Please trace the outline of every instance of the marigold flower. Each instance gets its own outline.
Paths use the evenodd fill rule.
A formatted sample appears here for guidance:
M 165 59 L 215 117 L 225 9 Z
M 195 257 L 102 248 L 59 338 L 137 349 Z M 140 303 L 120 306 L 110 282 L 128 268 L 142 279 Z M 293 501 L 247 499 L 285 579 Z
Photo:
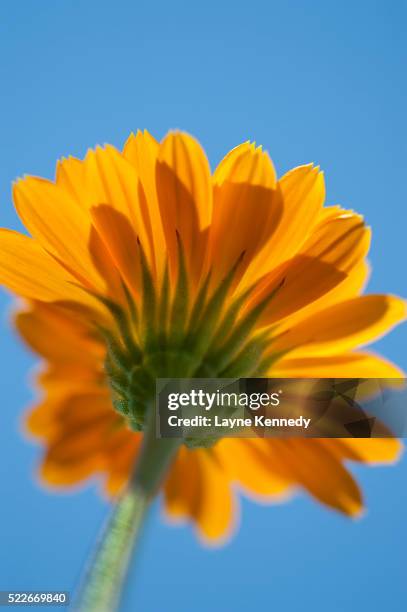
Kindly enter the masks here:
M 15 320 L 20 334 L 45 363 L 37 379 L 43 397 L 27 418 L 28 431 L 42 440 L 46 450 L 40 473 L 49 485 L 69 486 L 96 475 L 103 475 L 105 491 L 112 497 L 124 488 L 136 460 L 157 377 L 401 377 L 398 368 L 375 354 L 356 350 L 378 338 L 406 317 L 405 301 L 390 295 L 361 295 L 369 271 L 366 261 L 371 235 L 361 216 L 338 206 L 325 207 L 324 175 L 313 164 L 296 168 L 278 179 L 268 154 L 249 142 L 236 147 L 223 159 L 211 177 L 208 161 L 198 142 L 186 133 L 169 133 L 159 144 L 148 132 L 139 132 L 128 139 L 122 152 L 111 146 L 89 151 L 83 161 L 71 157 L 58 162 L 55 182 L 29 176 L 16 182 L 13 193 L 16 209 L 31 237 L 7 229 L 0 232 L 0 282 L 26 301 Z M 352 516 L 362 511 L 362 494 L 345 465 L 348 460 L 366 463 L 393 462 L 401 449 L 395 439 L 223 439 L 210 448 L 179 448 L 162 487 L 167 512 L 174 520 L 191 519 L 204 540 L 218 540 L 230 532 L 235 514 L 237 489 L 258 500 L 272 501 L 301 487 L 325 505 Z

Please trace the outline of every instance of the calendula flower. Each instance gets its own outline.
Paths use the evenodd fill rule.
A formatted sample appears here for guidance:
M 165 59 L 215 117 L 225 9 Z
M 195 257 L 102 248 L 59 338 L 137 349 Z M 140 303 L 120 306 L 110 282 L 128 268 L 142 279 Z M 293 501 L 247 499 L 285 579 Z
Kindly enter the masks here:
M 122 152 L 111 146 L 89 151 L 83 161 L 71 157 L 58 162 L 55 182 L 29 176 L 16 182 L 13 193 L 16 209 L 31 237 L 3 229 L 0 233 L 0 281 L 26 302 L 16 317 L 18 331 L 45 363 L 37 378 L 42 397 L 27 419 L 28 430 L 46 446 L 40 474 L 49 485 L 69 486 L 96 475 L 102 475 L 106 492 L 113 497 L 126 485 L 135 465 L 152 408 L 155 378 L 179 377 L 401 377 L 397 367 L 373 353 L 357 350 L 378 338 L 406 317 L 405 301 L 390 295 L 361 295 L 369 271 L 366 262 L 371 234 L 360 215 L 337 206 L 324 207 L 325 194 L 323 174 L 314 165 L 299 166 L 279 179 L 267 153 L 247 142 L 230 151 L 212 175 L 205 154 L 197 141 L 185 133 L 170 133 L 159 144 L 147 131 L 129 137 Z M 401 449 L 395 439 L 273 439 L 223 439 L 208 448 L 178 446 L 162 485 L 165 508 L 174 520 L 191 519 L 205 541 L 217 541 L 230 532 L 236 509 L 237 490 L 257 499 L 271 502 L 301 487 L 326 505 L 352 516 L 359 514 L 363 506 L 361 492 L 344 464 L 349 460 L 366 463 L 393 462 Z

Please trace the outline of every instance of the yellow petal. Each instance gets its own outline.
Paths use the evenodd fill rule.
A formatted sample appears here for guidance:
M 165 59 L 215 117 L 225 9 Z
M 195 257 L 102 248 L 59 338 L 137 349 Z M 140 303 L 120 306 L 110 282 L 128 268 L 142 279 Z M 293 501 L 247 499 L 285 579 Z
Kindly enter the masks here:
M 114 147 L 108 145 L 103 148 L 97 147 L 95 151 L 89 150 L 84 162 L 85 166 L 86 192 L 87 205 L 89 209 L 101 205 L 107 205 L 129 220 L 134 232 L 139 238 L 150 263 L 154 260 L 150 238 L 143 215 L 143 207 L 139 195 L 139 178 L 135 167 Z
M 68 192 L 49 181 L 34 177 L 28 177 L 15 183 L 13 190 L 14 202 L 19 215 L 25 226 L 34 238 L 47 250 L 52 254 L 86 287 L 93 290 L 104 291 L 106 285 L 95 269 L 90 255 L 88 246 L 91 230 L 90 216 Z
M 339 457 L 343 459 L 375 465 L 387 464 L 396 462 L 400 457 L 403 447 L 402 442 L 394 438 L 377 438 L 363 439 L 345 438 L 347 439 L 321 440 L 322 443 L 329 447 Z
M 247 494 L 264 497 L 281 497 L 282 494 L 286 494 L 288 490 L 293 483 L 272 466 L 271 466 L 264 453 L 259 452 L 258 446 L 251 439 L 243 439 L 223 438 L 216 446 L 216 455 L 220 457 L 223 468 L 226 472 L 231 482 L 238 483 Z
M 170 517 L 176 520 L 188 518 L 194 521 L 200 536 L 204 542 L 209 544 L 218 543 L 229 535 L 234 525 L 234 519 L 235 515 L 234 502 L 226 474 L 216 457 L 209 451 L 201 449 L 191 451 L 181 448 L 173 465 L 165 485 L 165 504 L 166 510 Z
M 342 208 L 342 207 L 338 205 L 334 205 L 332 206 L 324 206 L 321 210 L 320 212 L 318 221 L 322 223 L 329 220 L 330 219 L 338 216 L 344 213 L 345 212 L 350 212 Z
M 98 147 L 94 150 L 89 150 L 84 161 L 85 171 L 85 180 L 88 191 L 86 195 L 88 207 L 103 204 L 108 204 L 129 218 L 136 214 L 138 198 L 137 191 L 137 174 L 135 169 L 116 148 L 110 145 L 103 147 Z
M 202 491 L 201 472 L 197 454 L 188 451 L 183 445 L 179 450 L 172 464 L 164 486 L 165 502 L 165 509 L 170 518 L 177 521 L 194 518 L 195 511 L 198 506 Z
M 316 301 L 342 283 L 363 260 L 368 251 L 370 239 L 370 231 L 364 226 L 363 219 L 359 216 L 354 214 L 343 217 L 337 217 L 317 228 L 303 246 L 298 254 L 265 277 L 259 284 L 260 288 L 252 301 L 256 303 L 261 301 L 278 288 L 277 292 L 272 299 L 265 310 L 262 319 L 263 324 L 271 324 L 288 316 Z
M 246 143 L 231 152 L 220 164 L 214 175 L 214 204 L 213 217 L 210 233 L 207 263 L 213 270 L 213 281 L 218 281 L 227 274 L 240 256 L 244 255 L 241 270 L 241 274 L 252 259 L 270 239 L 276 230 L 282 214 L 282 204 L 280 195 L 276 187 L 276 178 L 274 169 L 268 154 Z
M 0 234 L 0 282 L 13 292 L 26 298 L 46 301 L 71 300 L 98 308 L 97 302 L 86 294 L 87 293 L 76 286 L 77 279 L 71 275 L 50 256 L 41 247 L 36 241 L 17 232 L 1 229 Z
M 323 174 L 319 169 L 310 164 L 293 169 L 281 178 L 278 183 L 278 191 L 282 204 L 282 211 L 277 230 L 273 233 L 260 251 L 250 264 L 242 281 L 241 288 L 249 285 L 262 276 L 294 256 L 300 249 L 309 236 L 320 217 L 325 197 L 325 188 Z
M 97 340 L 91 327 L 86 325 L 76 316 L 69 316 L 67 312 L 47 303 L 38 302 L 31 310 L 18 312 L 15 318 L 15 324 L 20 334 L 33 350 L 46 359 L 63 363 L 78 363 L 96 366 L 97 362 L 102 364 L 106 350 L 103 344 Z
M 160 280 L 165 266 L 166 258 L 166 247 L 163 227 L 160 210 L 157 197 L 156 180 L 156 167 L 159 150 L 159 143 L 145 130 L 142 134 L 139 130 L 135 136 L 132 134 L 128 139 L 124 147 L 123 154 L 126 159 L 135 167 L 138 177 L 138 196 L 146 231 L 154 259 L 154 268 Z
M 47 452 L 40 471 L 41 476 L 48 484 L 62 486 L 75 484 L 106 468 L 106 461 L 104 450 L 110 437 L 116 430 L 118 417 L 111 408 L 109 394 L 105 393 L 95 395 L 90 393 L 79 396 L 67 396 L 59 405 L 45 402 L 41 408 L 43 413 L 49 413 L 49 420 L 43 418 L 42 424 L 43 430 L 39 431 L 39 435 L 46 437 L 48 442 Z M 37 412 L 35 425 L 37 429 L 41 424 L 39 420 L 39 410 Z M 33 427 L 33 420 L 28 424 Z
M 45 440 L 55 434 L 58 428 L 57 419 L 61 409 L 61 398 L 46 398 L 45 400 L 29 410 L 25 416 L 24 425 L 27 433 L 33 436 L 45 439 Z
M 114 302 L 123 306 L 127 306 L 127 302 L 123 284 L 123 279 L 120 275 L 118 270 L 102 238 L 94 226 L 92 226 L 89 241 L 89 250 L 93 264 L 100 275 L 104 279 L 106 286 L 106 296 L 112 299 Z
M 276 362 L 271 368 L 269 374 L 274 377 L 295 378 L 328 378 L 332 377 L 339 378 L 399 378 L 404 377 L 404 373 L 394 364 L 377 355 L 371 353 L 355 352 L 328 356 L 302 357 L 292 358 L 288 356 Z
M 87 215 L 89 207 L 89 199 L 87 195 L 87 189 L 85 171 L 86 163 L 73 157 L 69 157 L 58 160 L 56 174 L 56 182 L 57 186 L 65 190 L 80 206 L 85 208 Z M 119 303 L 123 303 L 125 299 L 121 282 L 116 270 L 112 264 L 109 254 L 96 230 L 92 227 L 89 234 L 88 247 L 91 256 L 92 262 L 99 274 L 105 281 L 109 297 Z
M 235 505 L 236 501 L 231 490 L 230 484 L 224 470 L 217 460 L 216 453 L 214 454 L 205 450 L 198 450 L 201 467 L 201 473 L 202 477 L 201 484 L 202 488 L 199 503 L 194 514 L 194 519 L 196 520 L 199 533 L 204 542 L 209 544 L 214 543 L 219 543 L 229 537 L 235 527 L 236 513 Z
M 276 253 L 275 265 L 294 255 L 305 241 L 313 228 L 320 213 L 325 199 L 325 187 L 323 174 L 318 168 L 310 164 L 297 167 L 288 172 L 278 181 L 282 194 L 284 205 L 284 211 L 281 223 L 281 230 L 289 226 L 289 230 L 276 234 L 273 249 Z
M 56 175 L 56 183 L 58 187 L 64 190 L 74 199 L 78 202 L 83 205 L 85 198 L 85 183 L 84 162 L 74 157 L 71 156 L 67 158 L 63 158 L 57 162 Z
M 291 327 L 298 322 L 307 318 L 316 312 L 318 312 L 330 306 L 346 300 L 361 295 L 369 277 L 370 271 L 369 264 L 365 261 L 361 261 L 341 282 L 332 289 L 317 299 L 298 311 L 294 312 L 286 319 L 279 322 L 279 331 Z
M 345 301 L 315 313 L 306 319 L 301 321 L 283 333 L 273 341 L 272 350 L 277 352 L 294 351 L 299 354 L 315 355 L 322 354 L 337 354 L 374 341 L 406 318 L 406 302 L 400 298 L 389 295 L 367 295 Z
M 103 390 L 87 391 L 83 393 L 67 392 L 65 394 L 48 396 L 26 414 L 26 425 L 29 432 L 38 437 L 44 438 L 52 442 L 65 436 L 69 438 L 71 430 L 76 431 L 80 434 L 82 429 L 86 429 L 95 424 L 118 418 L 113 410 L 108 389 Z
M 212 213 L 212 194 L 209 164 L 203 150 L 197 141 L 186 133 L 169 133 L 162 142 L 159 151 L 156 174 L 158 199 L 171 267 L 172 275 L 176 273 L 178 248 L 177 241 L 177 232 L 180 237 L 184 249 L 188 256 L 188 262 L 193 276 L 196 280 L 201 273 L 206 242 L 206 229 L 210 222 Z
M 132 432 L 126 428 L 119 428 L 110 438 L 109 443 L 106 447 L 105 452 L 107 461 L 105 487 L 105 491 L 109 497 L 115 496 L 121 492 L 131 476 L 139 452 L 142 439 L 142 434 Z
M 39 475 L 42 483 L 51 487 L 63 488 L 76 486 L 88 479 L 99 474 L 103 469 L 104 464 L 102 455 L 94 453 L 85 457 L 75 456 L 68 461 L 56 461 L 52 455 L 46 455 L 39 469 Z
M 131 133 L 124 146 L 123 151 L 123 156 L 131 162 L 136 168 L 148 193 L 149 199 L 154 198 L 155 188 L 155 163 L 160 147 L 159 142 L 145 129 L 142 133 L 139 129 L 136 134 Z
M 127 217 L 123 214 L 109 206 L 105 205 L 100 205 L 91 209 L 91 214 L 93 223 L 121 277 L 132 291 L 135 297 L 140 295 L 140 252 L 136 234 Z
M 249 159 L 256 148 L 254 143 L 247 141 L 233 148 L 222 160 L 217 167 L 213 176 L 213 184 L 220 186 L 232 176 L 239 177 L 239 167 L 247 155 Z M 271 168 L 273 184 L 276 182 L 276 172 L 271 164 Z M 244 182 L 246 174 L 242 174 L 239 182 Z
M 322 503 L 350 515 L 356 515 L 362 510 L 362 502 L 359 488 L 350 475 L 341 463 L 344 457 L 340 457 L 336 451 L 328 445 L 336 440 L 328 440 L 327 445 L 323 445 L 321 440 L 311 439 L 306 440 L 294 438 L 290 439 L 265 438 L 249 440 L 267 467 L 274 473 L 293 487 L 301 486 Z
M 287 470 L 295 481 L 319 501 L 346 514 L 353 516 L 360 514 L 363 506 L 360 490 L 357 484 L 332 451 L 319 440 L 292 439 L 274 440 L 268 442 L 279 455 L 280 461 L 284 462 Z
M 83 362 L 73 363 L 65 363 L 56 361 L 48 363 L 48 366 L 37 375 L 37 384 L 45 392 L 47 397 L 61 397 L 69 393 L 77 393 L 87 391 L 100 391 L 101 388 L 107 388 L 106 376 L 104 371 L 103 362 L 97 361 L 94 364 L 86 366 Z

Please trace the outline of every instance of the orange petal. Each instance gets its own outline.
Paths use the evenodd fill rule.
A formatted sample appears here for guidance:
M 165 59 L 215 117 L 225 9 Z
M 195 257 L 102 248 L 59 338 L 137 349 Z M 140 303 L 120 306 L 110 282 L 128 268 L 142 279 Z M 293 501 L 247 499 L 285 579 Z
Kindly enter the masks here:
M 104 204 L 108 204 L 129 218 L 136 214 L 137 194 L 137 174 L 134 168 L 115 147 L 108 145 L 104 147 L 98 147 L 94 150 L 89 150 L 84 161 L 85 173 L 85 181 L 87 189 L 86 198 L 88 207 Z
M 302 357 L 292 358 L 288 356 L 276 362 L 271 368 L 269 374 L 274 377 L 297 378 L 323 378 L 327 377 L 344 378 L 397 378 L 404 377 L 404 373 L 394 364 L 377 355 L 370 353 L 355 352 L 329 356 Z
M 275 265 L 293 256 L 298 251 L 309 235 L 317 220 L 325 200 L 325 187 L 323 173 L 319 171 L 319 168 L 309 164 L 292 169 L 279 180 L 279 184 L 283 198 L 284 208 L 283 216 L 280 225 L 281 231 L 276 234 L 273 244 L 273 248 L 276 258 L 273 265 Z
M 268 443 L 274 447 L 274 451 L 278 453 L 280 459 L 286 466 L 287 471 L 298 484 L 302 486 L 312 495 L 321 502 L 346 514 L 353 516 L 360 514 L 363 506 L 360 490 L 353 478 L 336 457 L 320 440 L 287 439 L 285 440 L 273 440 Z
M 200 537 L 207 543 L 218 543 L 228 535 L 233 527 L 235 510 L 234 501 L 226 474 L 216 457 L 209 451 L 200 449 L 191 451 L 181 448 L 171 470 L 165 486 L 165 502 L 166 510 L 172 518 L 191 518 L 196 524 Z
M 103 365 L 99 360 L 93 364 L 86 364 L 79 362 L 59 363 L 61 362 L 50 362 L 46 368 L 37 375 L 37 380 L 38 386 L 50 395 L 62 396 L 71 393 L 89 391 L 98 391 L 102 388 L 107 388 L 107 383 L 106 376 Z
M 251 284 L 262 276 L 297 254 L 319 220 L 325 197 L 325 189 L 323 175 L 318 169 L 311 164 L 293 169 L 281 178 L 278 183 L 278 191 L 282 206 L 278 227 L 257 255 L 250 264 L 242 281 L 242 288 Z M 248 224 L 251 228 L 252 221 Z
M 83 204 L 85 200 L 85 183 L 84 162 L 74 157 L 70 156 L 71 157 L 58 159 L 56 171 L 56 183 L 58 187 L 64 190 L 74 199 L 81 204 Z
M 160 147 L 158 142 L 145 130 L 129 137 L 125 144 L 123 152 L 124 157 L 135 167 L 138 177 L 138 196 L 147 236 L 150 244 L 150 250 L 154 259 L 153 269 L 155 269 L 160 280 L 165 266 L 166 256 L 166 247 L 162 220 L 157 197 L 156 180 L 156 165 Z
M 253 302 L 259 302 L 272 293 L 274 289 L 279 288 L 265 310 L 262 319 L 263 324 L 270 324 L 282 319 L 318 300 L 343 282 L 363 260 L 367 253 L 370 239 L 370 232 L 366 229 L 360 216 L 350 215 L 335 218 L 316 229 L 296 256 L 269 274 L 260 284 L 261 289 L 254 298 Z
M 135 233 L 139 238 L 150 262 L 152 258 L 149 237 L 144 223 L 142 207 L 139 198 L 139 178 L 135 167 L 114 147 L 108 145 L 103 148 L 97 147 L 95 151 L 90 150 L 85 159 L 85 172 L 87 192 L 87 204 L 89 208 L 104 204 L 109 206 L 128 219 L 133 227 Z
M 132 291 L 134 295 L 138 297 L 141 289 L 140 284 L 140 253 L 136 235 L 133 228 L 128 219 L 124 214 L 106 205 L 101 205 L 96 207 L 92 207 L 91 212 L 93 222 L 105 246 L 121 277 Z
M 131 476 L 140 447 L 142 435 L 131 431 L 123 427 L 112 435 L 108 446 L 105 451 L 107 463 L 105 486 L 105 491 L 109 497 L 115 496 L 121 492 Z
M 70 156 L 69 158 L 60 160 L 57 165 L 56 181 L 57 185 L 65 190 L 85 211 L 87 216 L 89 216 L 89 208 L 93 202 L 92 197 L 92 189 L 88 189 L 88 183 L 95 184 L 86 177 L 91 171 L 87 162 L 84 162 Z M 88 242 L 88 248 L 93 265 L 105 282 L 109 297 L 118 303 L 123 303 L 125 299 L 120 278 L 108 252 L 103 242 L 94 227 L 90 227 Z M 109 152 L 104 155 L 109 157 Z
M 209 452 L 205 450 L 198 450 L 201 467 L 202 481 L 201 485 L 202 489 L 200 499 L 194 515 L 200 535 L 206 543 L 217 543 L 229 537 L 235 526 L 236 517 L 235 498 L 231 490 L 227 476 L 215 453 Z
M 198 460 L 198 455 L 193 452 L 188 451 L 183 445 L 179 450 L 172 464 L 164 486 L 165 504 L 166 511 L 171 518 L 176 520 L 185 519 L 193 519 L 198 506 L 202 490 L 201 473 L 200 464 Z
M 272 350 L 276 352 L 296 351 L 296 353 L 304 353 L 308 355 L 329 354 L 337 354 L 374 341 L 397 324 L 406 318 L 406 302 L 400 298 L 389 295 L 367 295 L 345 301 L 315 313 L 306 319 L 299 322 L 283 333 L 273 341 Z
M 280 194 L 276 189 L 276 176 L 270 157 L 259 148 L 245 143 L 229 153 L 216 170 L 214 176 L 214 209 L 209 241 L 208 264 L 213 267 L 214 281 L 218 281 L 226 275 L 241 255 L 244 254 L 241 272 L 268 241 L 276 230 L 282 213 L 282 206 Z
M 161 143 L 156 170 L 158 200 L 173 275 L 177 267 L 177 232 L 187 255 L 192 274 L 195 279 L 199 276 L 202 268 L 205 244 L 205 230 L 210 222 L 212 207 L 212 196 L 209 164 L 203 150 L 195 139 L 184 133 L 169 133 Z
M 126 297 L 123 286 L 123 280 L 119 273 L 105 244 L 95 227 L 92 227 L 89 239 L 89 250 L 94 266 L 106 283 L 106 296 L 110 298 L 119 305 L 127 306 Z
M 361 439 L 345 438 L 347 439 L 327 440 L 321 440 L 321 443 L 327 446 L 342 459 L 345 459 L 372 465 L 379 465 L 393 463 L 397 461 L 400 457 L 403 447 L 402 442 L 394 438 L 381 438 Z
M 47 439 L 49 437 L 54 436 L 58 428 L 57 418 L 61 410 L 62 403 L 59 398 L 54 400 L 48 398 L 30 409 L 25 416 L 24 425 L 26 432 L 36 437 Z
M 84 291 L 76 286 L 77 279 L 71 275 L 62 267 L 32 239 L 19 233 L 10 230 L 0 229 L 0 282 L 13 292 L 26 298 L 42 300 L 47 302 L 61 300 L 70 300 L 89 305 L 96 309 L 100 308 L 97 302 Z
M 108 391 L 99 394 L 91 393 L 70 396 L 66 396 L 59 404 L 45 402 L 42 406 L 42 423 L 43 429 L 39 434 L 47 438 L 48 446 L 46 455 L 41 472 L 42 477 L 50 484 L 66 485 L 78 482 L 98 471 L 105 471 L 108 464 L 106 456 L 106 451 L 112 438 L 123 425 L 121 420 L 112 408 Z M 40 410 L 36 409 L 36 421 L 37 431 L 41 423 L 39 419 Z
M 88 247 L 91 229 L 91 221 L 89 215 L 68 192 L 49 181 L 34 177 L 28 177 L 16 182 L 13 189 L 13 197 L 17 211 L 23 223 L 34 238 L 47 250 L 52 254 L 86 287 L 93 290 L 104 291 L 105 284 L 94 267 Z
M 239 484 L 245 492 L 255 496 L 268 497 L 279 497 L 283 494 L 286 494 L 292 483 L 288 478 L 277 471 L 268 461 L 266 455 L 260 452 L 258 446 L 251 439 L 241 439 L 225 438 L 217 444 L 215 451 L 217 456 L 221 457 L 222 464 L 231 482 L 235 482 Z
M 314 301 L 297 311 L 292 313 L 289 317 L 284 320 L 279 322 L 279 329 L 282 330 L 291 327 L 298 322 L 307 318 L 316 312 L 318 312 L 330 306 L 346 300 L 360 295 L 367 283 L 370 272 L 369 264 L 365 261 L 361 261 L 358 265 L 356 265 L 342 281 L 332 289 Z
M 96 422 L 83 423 L 81 429 L 68 429 L 59 433 L 58 437 L 52 440 L 46 454 L 41 470 L 41 475 L 48 484 L 61 485 L 74 484 L 100 471 L 105 471 L 106 461 L 103 451 L 108 438 L 112 433 L 112 421 L 106 418 Z
M 92 477 L 100 473 L 103 469 L 104 465 L 104 461 L 101 454 L 93 454 L 86 457 L 74 457 L 65 462 L 55 461 L 52 455 L 47 454 L 40 466 L 39 475 L 42 481 L 52 487 L 64 487 L 75 486 Z
M 90 390 L 82 393 L 76 393 L 72 390 L 58 396 L 48 397 L 29 412 L 26 417 L 27 430 L 35 436 L 46 438 L 54 445 L 69 438 L 71 433 L 77 432 L 78 436 L 82 436 L 83 431 L 92 429 L 92 425 L 111 424 L 120 419 L 113 409 L 108 389 L 95 391 Z
M 92 328 L 83 324 L 77 317 L 70 316 L 65 312 L 50 304 L 37 302 L 31 310 L 18 312 L 14 321 L 19 332 L 31 349 L 49 360 L 68 363 L 84 363 L 95 367 L 99 363 L 103 361 L 106 350 L 103 344 L 92 335 Z

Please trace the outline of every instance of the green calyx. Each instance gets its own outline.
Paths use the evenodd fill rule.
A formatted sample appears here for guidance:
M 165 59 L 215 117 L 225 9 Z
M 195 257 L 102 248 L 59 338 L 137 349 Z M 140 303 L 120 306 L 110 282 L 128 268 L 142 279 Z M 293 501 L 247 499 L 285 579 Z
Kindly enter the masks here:
M 261 314 L 279 287 L 268 298 L 238 317 L 252 291 L 233 299 L 228 299 L 242 257 L 237 261 L 228 274 L 216 288 L 210 291 L 210 273 L 204 280 L 192 300 L 183 248 L 178 240 L 178 273 L 175 286 L 171 286 L 168 269 L 164 273 L 160 289 L 156 287 L 141 246 L 139 245 L 141 270 L 142 296 L 141 303 L 136 305 L 129 291 L 124 287 L 127 303 L 125 308 L 101 296 L 97 296 L 109 310 L 114 322 L 113 329 L 98 327 L 107 347 L 105 369 L 111 390 L 114 408 L 126 419 L 130 427 L 138 432 L 144 430 L 148 412 L 154 404 L 156 378 L 208 378 L 261 376 L 266 359 L 265 352 L 270 343 L 270 332 L 257 333 L 255 328 Z M 207 445 L 207 441 L 189 440 L 185 443 L 192 447 Z

